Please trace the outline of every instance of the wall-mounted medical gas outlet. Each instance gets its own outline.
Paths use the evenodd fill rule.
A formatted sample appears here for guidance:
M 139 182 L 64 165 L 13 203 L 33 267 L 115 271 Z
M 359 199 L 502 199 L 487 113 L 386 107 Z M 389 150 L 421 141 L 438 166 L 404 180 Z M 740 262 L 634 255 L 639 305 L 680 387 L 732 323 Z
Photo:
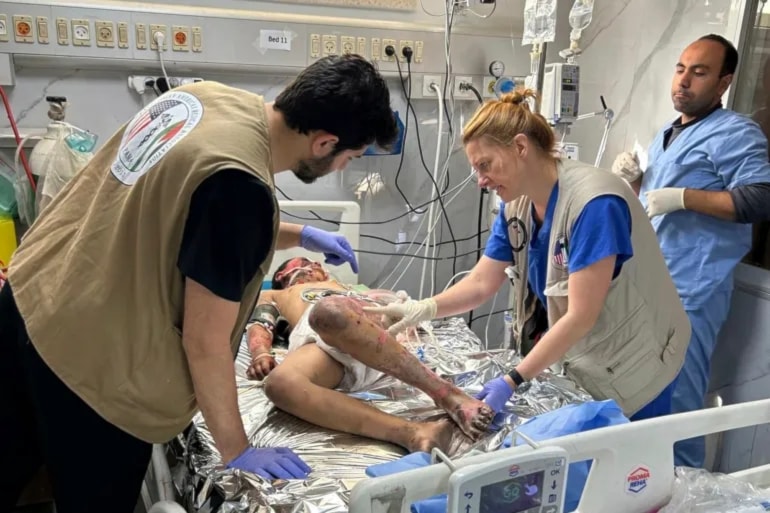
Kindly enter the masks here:
M 440 89 L 443 85 L 442 80 L 443 77 L 439 75 L 425 75 L 423 78 L 423 84 L 422 93 L 423 97 L 436 97 L 437 95 L 436 91 L 430 86 L 435 83 Z
M 455 76 L 453 84 L 453 95 L 455 99 L 476 99 L 475 95 L 471 89 L 466 87 L 461 87 L 465 84 L 468 85 L 473 86 L 473 78 L 470 76 Z
M 90 21 L 83 19 L 71 19 L 72 36 L 73 46 L 90 46 L 91 42 L 91 34 Z

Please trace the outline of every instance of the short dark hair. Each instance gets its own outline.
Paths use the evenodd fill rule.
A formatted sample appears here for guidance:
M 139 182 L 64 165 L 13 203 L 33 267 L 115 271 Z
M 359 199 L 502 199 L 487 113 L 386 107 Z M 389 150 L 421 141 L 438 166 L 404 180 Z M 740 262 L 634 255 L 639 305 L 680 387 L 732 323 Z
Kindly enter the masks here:
M 286 268 L 289 263 L 297 257 L 293 257 L 281 263 L 274 273 L 271 280 L 271 288 L 274 290 L 280 290 L 284 289 L 283 285 L 277 277 Z
M 739 57 L 738 52 L 732 43 L 722 36 L 715 34 L 709 34 L 700 38 L 699 40 L 707 40 L 715 42 L 723 46 L 725 52 L 722 67 L 720 71 L 720 77 L 734 74 L 737 68 Z
M 301 72 L 294 81 L 277 96 L 273 107 L 283 114 L 286 124 L 292 129 L 306 135 L 315 130 L 323 130 L 339 138 L 335 148 L 335 154 L 345 150 L 357 149 L 373 144 L 388 150 L 398 136 L 396 120 L 390 105 L 390 94 L 386 82 L 371 62 L 356 54 L 329 56 L 319 59 Z

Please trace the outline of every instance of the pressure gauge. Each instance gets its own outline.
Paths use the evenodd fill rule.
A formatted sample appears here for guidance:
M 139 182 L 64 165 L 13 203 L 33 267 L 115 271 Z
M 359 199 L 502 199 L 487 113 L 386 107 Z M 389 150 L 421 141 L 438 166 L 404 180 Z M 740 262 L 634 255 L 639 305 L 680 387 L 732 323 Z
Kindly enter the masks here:
M 492 76 L 496 78 L 499 78 L 503 76 L 505 70 L 505 66 L 502 61 L 496 60 L 497 61 L 492 61 L 489 67 L 489 71 Z

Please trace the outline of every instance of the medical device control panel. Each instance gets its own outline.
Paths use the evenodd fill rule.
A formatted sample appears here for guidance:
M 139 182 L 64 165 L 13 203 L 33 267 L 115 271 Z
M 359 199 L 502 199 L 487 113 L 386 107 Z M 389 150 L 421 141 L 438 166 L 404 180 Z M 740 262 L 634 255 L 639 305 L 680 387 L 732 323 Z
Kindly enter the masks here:
M 509 459 L 494 459 L 486 463 L 461 468 L 452 473 L 449 479 L 448 513 L 563 513 L 564 492 L 568 467 L 568 454 L 563 448 L 541 448 Z
M 579 68 L 577 64 L 560 63 L 546 64 L 543 82 L 542 110 L 541 114 L 552 124 L 565 123 L 572 123 L 577 119 L 579 112 Z

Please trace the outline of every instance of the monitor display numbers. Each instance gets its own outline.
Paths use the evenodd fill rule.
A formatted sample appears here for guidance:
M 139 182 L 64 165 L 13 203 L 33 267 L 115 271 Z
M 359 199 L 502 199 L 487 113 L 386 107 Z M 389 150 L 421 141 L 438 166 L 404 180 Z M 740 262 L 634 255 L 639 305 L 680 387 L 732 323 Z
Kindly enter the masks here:
M 544 472 L 540 471 L 484 486 L 480 490 L 480 513 L 527 513 L 531 510 L 538 511 L 542 503 L 542 493 L 544 477 Z

